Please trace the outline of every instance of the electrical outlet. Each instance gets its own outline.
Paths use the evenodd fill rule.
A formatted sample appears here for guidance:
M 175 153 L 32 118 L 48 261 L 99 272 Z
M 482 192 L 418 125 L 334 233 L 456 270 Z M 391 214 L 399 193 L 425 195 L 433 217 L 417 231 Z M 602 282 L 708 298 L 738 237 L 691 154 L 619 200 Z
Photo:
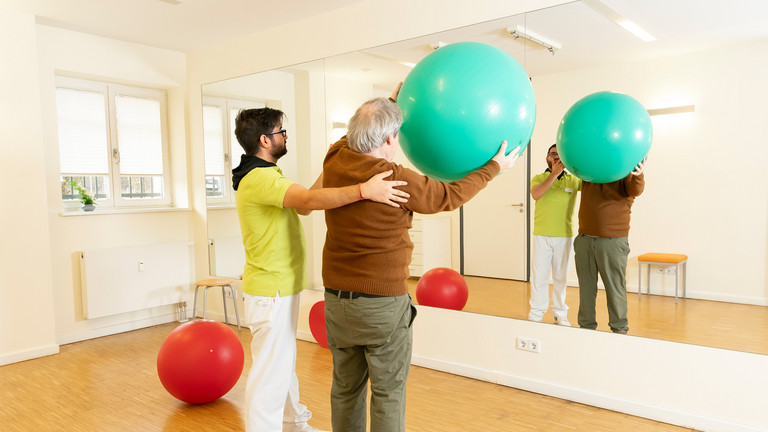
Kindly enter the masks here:
M 667 267 L 658 268 L 657 272 L 660 274 L 671 275 L 675 275 L 676 273 L 676 267 L 671 266 Z
M 519 337 L 517 339 L 517 349 L 531 352 L 540 353 L 541 351 L 541 343 L 539 340 L 527 338 Z

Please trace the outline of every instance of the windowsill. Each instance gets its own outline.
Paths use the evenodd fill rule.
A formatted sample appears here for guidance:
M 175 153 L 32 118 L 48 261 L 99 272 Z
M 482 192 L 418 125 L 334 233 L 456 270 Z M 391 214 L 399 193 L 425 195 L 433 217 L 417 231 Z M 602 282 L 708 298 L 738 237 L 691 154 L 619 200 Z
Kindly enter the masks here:
M 209 210 L 221 210 L 232 209 L 236 209 L 236 205 L 232 203 L 223 203 L 221 204 L 211 204 L 207 206 L 208 211 Z
M 153 213 L 172 212 L 182 212 L 191 211 L 191 208 L 164 207 L 116 208 L 98 209 L 98 205 L 95 210 L 86 212 L 80 209 L 63 210 L 59 212 L 59 216 L 64 217 L 91 216 L 104 215 L 127 214 Z

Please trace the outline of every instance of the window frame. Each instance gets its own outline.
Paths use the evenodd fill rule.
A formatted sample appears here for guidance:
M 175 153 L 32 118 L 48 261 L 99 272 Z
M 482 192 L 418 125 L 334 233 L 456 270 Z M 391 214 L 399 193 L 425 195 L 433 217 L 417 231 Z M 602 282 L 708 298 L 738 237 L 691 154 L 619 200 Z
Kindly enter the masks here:
M 145 87 L 131 86 L 110 82 L 83 79 L 56 75 L 55 80 L 55 93 L 61 88 L 101 93 L 104 99 L 105 107 L 108 167 L 107 179 L 109 186 L 110 198 L 96 200 L 97 208 L 114 209 L 160 207 L 173 207 L 173 201 L 171 179 L 167 100 L 167 92 L 163 89 Z M 163 198 L 149 198 L 131 199 L 122 197 L 121 182 L 123 175 L 120 171 L 120 164 L 119 160 L 120 146 L 118 139 L 117 96 L 133 97 L 158 101 L 159 107 L 160 131 L 162 162 L 162 174 L 158 176 L 162 178 Z M 77 199 L 66 199 L 60 197 L 64 211 L 77 210 L 81 204 Z M 81 173 L 63 173 L 59 167 L 59 181 L 66 177 L 88 176 L 105 174 Z M 59 124 L 57 111 L 57 129 Z M 141 177 L 154 177 L 149 175 Z

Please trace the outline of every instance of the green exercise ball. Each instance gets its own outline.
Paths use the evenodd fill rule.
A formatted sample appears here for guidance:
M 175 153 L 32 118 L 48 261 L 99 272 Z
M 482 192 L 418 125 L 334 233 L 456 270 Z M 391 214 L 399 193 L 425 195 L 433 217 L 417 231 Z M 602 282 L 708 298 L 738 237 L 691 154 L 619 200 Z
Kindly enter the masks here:
M 591 94 L 576 102 L 565 114 L 559 126 L 556 139 L 559 156 L 567 170 L 583 180 L 595 183 L 608 183 L 619 180 L 630 174 L 649 152 L 652 141 L 652 124 L 646 109 L 635 99 L 625 94 L 606 91 Z
M 521 154 L 530 140 L 535 121 L 536 108 L 532 86 L 526 72 L 514 58 L 503 50 L 487 44 L 474 42 L 462 42 L 446 45 L 429 54 L 416 65 L 404 80 L 397 102 L 403 113 L 403 124 L 400 130 L 400 144 L 407 158 L 420 170 L 429 177 L 443 181 L 457 180 L 485 165 L 498 151 L 503 140 L 508 141 L 507 154 L 519 145 Z

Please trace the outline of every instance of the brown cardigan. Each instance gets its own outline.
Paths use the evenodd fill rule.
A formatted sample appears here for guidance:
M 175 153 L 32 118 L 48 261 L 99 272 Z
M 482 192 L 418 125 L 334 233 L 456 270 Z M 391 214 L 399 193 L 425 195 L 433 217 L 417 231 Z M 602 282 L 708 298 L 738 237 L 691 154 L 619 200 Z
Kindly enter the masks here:
M 412 224 L 413 213 L 429 214 L 456 209 L 476 195 L 501 170 L 497 162 L 491 161 L 483 167 L 460 180 L 448 183 L 433 180 L 395 163 L 359 153 L 348 148 L 346 136 L 329 148 L 323 167 L 323 187 L 347 186 L 367 181 L 371 176 L 390 169 L 395 172 L 386 180 L 404 180 L 409 184 L 400 188 L 410 194 L 409 201 L 397 208 L 367 200 L 358 202 L 339 208 L 325 211 L 327 233 L 323 253 L 322 275 L 325 287 L 340 290 L 387 296 L 398 296 L 408 293 L 407 280 L 413 247 L 408 231 Z
M 644 174 L 637 176 L 631 174 L 622 179 L 611 183 L 600 184 L 583 181 L 579 213 L 579 233 L 594 236 L 607 238 L 628 237 L 630 222 L 631 207 L 635 197 L 639 196 L 644 190 Z

